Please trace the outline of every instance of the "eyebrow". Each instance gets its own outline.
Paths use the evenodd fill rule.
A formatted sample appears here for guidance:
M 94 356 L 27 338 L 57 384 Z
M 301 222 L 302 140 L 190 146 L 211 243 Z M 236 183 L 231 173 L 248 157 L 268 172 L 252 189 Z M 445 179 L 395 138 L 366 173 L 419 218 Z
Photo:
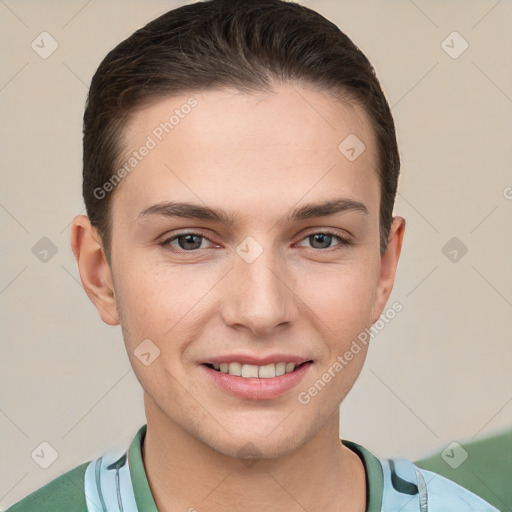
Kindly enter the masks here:
M 193 203 L 177 202 L 170 201 L 155 204 L 141 211 L 137 217 L 137 221 L 141 221 L 153 215 L 159 215 L 170 218 L 182 218 L 204 220 L 226 224 L 230 226 L 236 223 L 238 217 L 237 213 L 228 214 L 226 211 L 220 208 L 213 208 Z M 363 203 L 347 198 L 336 198 L 334 199 L 316 203 L 309 203 L 294 209 L 292 212 L 285 215 L 281 223 L 289 223 L 296 222 L 313 218 L 324 217 L 349 211 L 360 212 L 367 216 L 369 212 Z

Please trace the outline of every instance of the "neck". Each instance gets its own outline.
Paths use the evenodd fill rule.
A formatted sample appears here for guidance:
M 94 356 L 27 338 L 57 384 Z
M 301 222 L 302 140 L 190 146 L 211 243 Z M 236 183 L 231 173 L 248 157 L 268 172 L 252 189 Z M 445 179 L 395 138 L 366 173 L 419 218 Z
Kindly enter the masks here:
M 148 481 L 159 512 L 168 512 L 176 510 L 210 512 L 259 511 L 263 509 L 289 512 L 311 510 L 362 512 L 366 511 L 366 479 L 364 467 L 358 456 L 342 444 L 339 438 L 339 410 L 335 410 L 322 429 L 296 451 L 276 459 L 257 459 L 249 461 L 224 455 L 192 436 L 171 420 L 153 403 L 154 409 L 146 403 L 147 429 L 142 449 L 142 456 Z

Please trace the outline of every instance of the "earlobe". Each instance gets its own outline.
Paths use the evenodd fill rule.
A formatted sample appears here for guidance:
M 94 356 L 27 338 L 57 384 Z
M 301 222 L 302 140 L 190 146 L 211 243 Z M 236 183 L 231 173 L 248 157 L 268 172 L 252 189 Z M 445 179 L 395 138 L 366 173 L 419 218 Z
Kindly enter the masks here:
M 393 287 L 394 281 L 402 246 L 405 230 L 406 220 L 401 217 L 394 217 L 389 233 L 387 249 L 381 257 L 381 267 L 372 316 L 372 324 L 376 322 L 382 313 L 391 293 Z
M 112 276 L 99 235 L 87 216 L 79 215 L 73 219 L 71 227 L 71 246 L 79 271 L 82 284 L 88 296 L 95 306 L 103 321 L 110 325 L 118 325 L 119 321 Z

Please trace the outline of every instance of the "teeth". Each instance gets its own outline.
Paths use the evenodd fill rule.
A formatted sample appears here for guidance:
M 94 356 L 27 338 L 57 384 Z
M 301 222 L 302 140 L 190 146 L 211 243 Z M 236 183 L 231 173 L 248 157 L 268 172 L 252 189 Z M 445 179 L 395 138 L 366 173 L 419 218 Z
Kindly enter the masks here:
M 241 364 L 236 362 L 234 362 L 229 364 L 229 374 L 237 376 L 242 376 L 242 371 L 243 369 Z
M 222 363 L 219 365 L 213 364 L 214 369 L 223 373 L 229 373 L 230 375 L 239 376 L 247 378 L 271 378 L 293 372 L 296 366 L 295 363 L 288 363 L 282 362 L 274 364 L 274 363 L 263 366 L 260 366 L 248 364 L 242 364 L 238 362 L 233 362 L 231 363 Z
M 258 369 L 259 367 L 255 365 L 245 364 L 242 367 L 242 372 L 241 376 L 244 377 L 253 378 L 257 378 L 258 376 Z
M 258 370 L 258 377 L 261 378 L 272 378 L 276 376 L 275 371 L 275 364 L 271 364 L 264 366 L 260 366 Z
M 286 373 L 286 363 L 282 362 L 283 363 L 277 363 L 275 366 L 275 372 L 276 376 L 280 376 Z
M 295 364 L 293 363 L 287 363 L 285 368 L 285 372 L 287 373 L 293 371 L 295 368 Z

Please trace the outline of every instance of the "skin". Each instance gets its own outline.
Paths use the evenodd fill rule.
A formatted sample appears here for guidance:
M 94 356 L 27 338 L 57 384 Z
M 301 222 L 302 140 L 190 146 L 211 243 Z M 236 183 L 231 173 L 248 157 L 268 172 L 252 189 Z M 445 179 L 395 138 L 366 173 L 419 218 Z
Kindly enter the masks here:
M 359 456 L 341 444 L 339 436 L 339 406 L 360 374 L 367 350 L 366 346 L 306 406 L 296 399 L 326 372 L 359 334 L 380 318 L 392 289 L 405 229 L 405 219 L 394 217 L 387 249 L 381 257 L 379 249 L 379 215 L 380 187 L 376 169 L 377 149 L 370 121 L 361 109 L 335 100 L 327 92 L 281 83 L 271 92 L 244 93 L 223 89 L 163 99 L 133 114 L 125 138 L 128 153 L 141 146 L 154 128 L 193 95 L 199 103 L 117 187 L 111 207 L 113 227 L 111 268 L 107 263 L 101 241 L 86 216 L 77 216 L 72 223 L 71 243 L 85 290 L 105 323 L 122 327 L 125 344 L 134 371 L 143 388 L 148 428 L 143 448 L 143 460 L 153 496 L 160 512 L 195 508 L 200 511 L 313 510 L 364 511 L 366 506 L 365 472 Z M 265 355 L 279 352 L 302 355 L 314 361 L 297 387 L 272 400 L 250 400 L 234 397 L 211 385 L 198 363 L 210 357 L 234 353 Z M 204 220 L 149 215 L 137 221 L 138 214 L 151 205 L 170 200 L 206 205 L 239 215 L 234 225 Z M 364 203 L 368 214 L 355 210 L 288 223 L 282 221 L 296 206 L 341 197 Z M 355 134 L 367 147 L 355 161 L 349 161 L 337 148 L 348 134 Z M 235 250 L 248 237 L 253 237 L 264 252 L 249 264 Z M 160 355 L 146 367 L 133 352 L 147 338 L 160 350 Z M 176 239 L 166 248 L 158 243 L 186 231 L 198 232 L 205 237 L 188 246 Z M 323 242 L 309 235 L 328 231 L 353 241 L 346 247 L 334 238 Z M 250 442 L 255 456 L 250 467 L 238 452 Z

